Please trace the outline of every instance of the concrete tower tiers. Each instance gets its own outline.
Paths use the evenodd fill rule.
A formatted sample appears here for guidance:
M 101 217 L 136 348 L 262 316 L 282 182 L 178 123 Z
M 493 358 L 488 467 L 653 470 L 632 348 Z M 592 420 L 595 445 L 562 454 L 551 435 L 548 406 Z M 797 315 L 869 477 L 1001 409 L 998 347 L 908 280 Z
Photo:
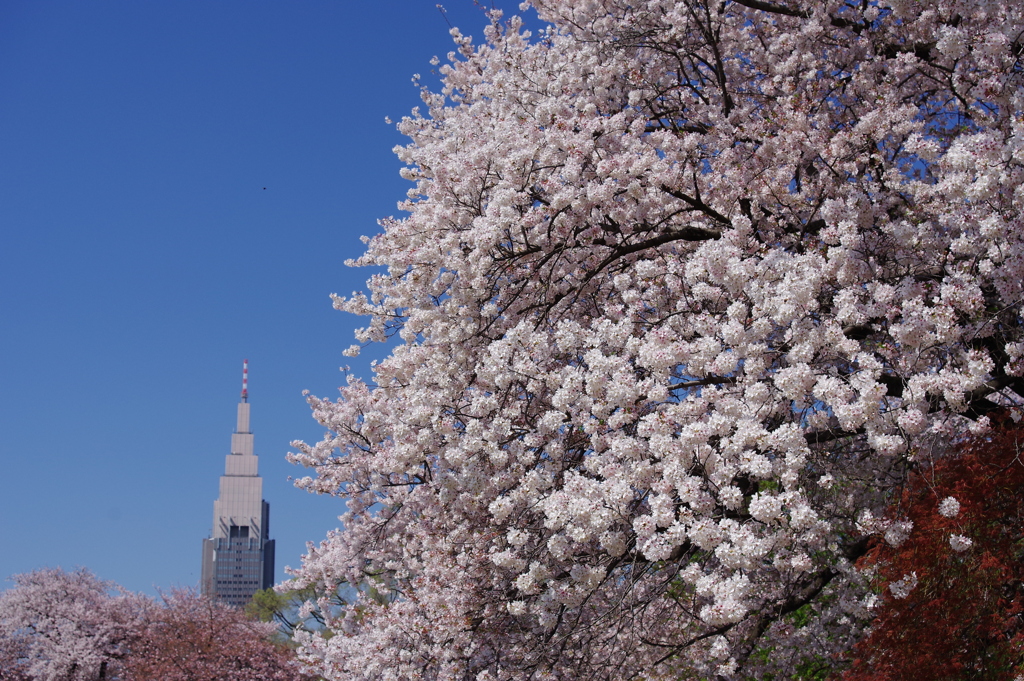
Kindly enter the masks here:
M 230 604 L 241 607 L 248 603 L 256 591 L 272 586 L 274 579 L 274 541 L 269 539 L 269 504 L 262 499 L 262 480 L 258 474 L 258 457 L 254 454 L 253 435 L 250 429 L 250 408 L 247 391 L 247 359 L 243 366 L 243 387 L 241 400 L 238 405 L 236 430 L 232 435 L 230 453 L 226 456 L 225 473 L 220 479 L 220 496 L 214 503 L 212 537 L 203 540 L 201 589 L 203 594 L 213 596 Z

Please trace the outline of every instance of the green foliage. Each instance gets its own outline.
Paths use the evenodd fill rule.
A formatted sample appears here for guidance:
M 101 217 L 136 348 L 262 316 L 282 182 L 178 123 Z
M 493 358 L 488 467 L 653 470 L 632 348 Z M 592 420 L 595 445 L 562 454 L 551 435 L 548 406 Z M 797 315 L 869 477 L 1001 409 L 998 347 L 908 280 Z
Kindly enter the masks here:
M 803 659 L 797 666 L 795 679 L 802 681 L 826 681 L 830 676 L 833 670 L 833 664 L 831 660 L 827 658 L 819 656 L 811 656 L 813 657 Z
M 265 622 L 280 621 L 291 598 L 277 592 L 272 588 L 256 591 L 251 601 L 245 607 L 245 613 L 252 618 Z
M 334 634 L 326 627 L 326 618 L 328 614 L 323 611 L 324 606 L 330 610 L 344 606 L 348 601 L 341 594 L 342 586 L 330 594 L 325 594 L 310 586 L 302 588 L 286 589 L 279 590 L 271 588 L 256 592 L 245 608 L 246 614 L 261 621 L 278 623 L 282 634 L 290 640 L 296 630 L 318 631 L 327 638 Z M 313 604 L 307 614 L 303 614 L 303 607 L 307 602 Z
M 791 619 L 793 623 L 797 628 L 801 628 L 807 625 L 815 613 L 810 603 L 806 603 L 791 614 Z

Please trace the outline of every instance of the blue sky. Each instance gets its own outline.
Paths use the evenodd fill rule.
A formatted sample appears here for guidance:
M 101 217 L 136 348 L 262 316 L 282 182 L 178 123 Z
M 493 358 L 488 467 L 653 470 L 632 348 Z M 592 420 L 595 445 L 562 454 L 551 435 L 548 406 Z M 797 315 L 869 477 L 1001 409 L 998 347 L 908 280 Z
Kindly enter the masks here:
M 248 0 L 151 2 L 0 1 L 0 580 L 44 566 L 85 567 L 130 589 L 147 592 L 199 583 L 201 538 L 207 536 L 240 391 L 242 359 L 249 358 L 253 430 L 277 548 L 279 581 L 285 565 L 297 566 L 307 541 L 318 541 L 337 524 L 343 500 L 309 495 L 292 487 L 287 477 L 305 473 L 283 461 L 292 439 L 318 440 L 323 430 L 312 419 L 300 391 L 333 397 L 344 379 L 339 367 L 348 363 L 361 376 L 379 350 L 351 360 L 342 356 L 361 320 L 333 310 L 328 295 L 360 289 L 369 273 L 342 264 L 362 251 L 359 236 L 377 232 L 377 218 L 393 215 L 408 186 L 390 149 L 404 140 L 383 118 L 399 119 L 420 102 L 410 77 L 421 72 L 430 84 L 430 58 L 452 49 L 446 20 L 429 0 L 263 2 Z M 479 37 L 487 20 L 473 0 L 447 0 L 447 17 L 465 33 Z

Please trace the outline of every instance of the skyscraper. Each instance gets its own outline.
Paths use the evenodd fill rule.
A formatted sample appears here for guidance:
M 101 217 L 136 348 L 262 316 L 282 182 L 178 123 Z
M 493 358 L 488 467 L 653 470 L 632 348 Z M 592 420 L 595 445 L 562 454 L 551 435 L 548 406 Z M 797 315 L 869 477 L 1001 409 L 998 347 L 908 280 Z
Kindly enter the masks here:
M 258 474 L 258 458 L 253 451 L 253 435 L 250 429 L 250 409 L 247 392 L 247 359 L 243 364 L 243 385 L 237 412 L 237 425 L 231 440 L 231 451 L 226 457 L 225 475 L 221 476 L 219 497 L 214 504 L 212 537 L 203 540 L 201 590 L 203 594 L 213 596 L 232 605 L 243 607 L 256 591 L 272 586 L 274 581 L 274 541 L 269 539 L 269 504 L 262 499 L 262 480 Z

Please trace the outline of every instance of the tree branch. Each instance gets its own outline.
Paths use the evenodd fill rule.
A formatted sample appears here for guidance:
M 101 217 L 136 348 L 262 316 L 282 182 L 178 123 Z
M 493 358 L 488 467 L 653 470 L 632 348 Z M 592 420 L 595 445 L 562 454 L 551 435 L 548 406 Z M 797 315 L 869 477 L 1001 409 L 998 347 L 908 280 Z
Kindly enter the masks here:
M 753 9 L 770 13 L 801 18 L 810 18 L 812 13 L 804 10 L 797 10 L 778 4 L 761 0 L 733 0 L 738 4 Z
M 666 185 L 662 185 L 661 189 L 670 195 L 685 202 L 692 207 L 704 213 L 716 221 L 726 226 L 732 226 L 731 220 L 706 204 L 699 198 L 693 198 L 682 192 L 671 188 Z M 716 236 L 710 238 L 718 238 L 721 234 L 717 232 Z

